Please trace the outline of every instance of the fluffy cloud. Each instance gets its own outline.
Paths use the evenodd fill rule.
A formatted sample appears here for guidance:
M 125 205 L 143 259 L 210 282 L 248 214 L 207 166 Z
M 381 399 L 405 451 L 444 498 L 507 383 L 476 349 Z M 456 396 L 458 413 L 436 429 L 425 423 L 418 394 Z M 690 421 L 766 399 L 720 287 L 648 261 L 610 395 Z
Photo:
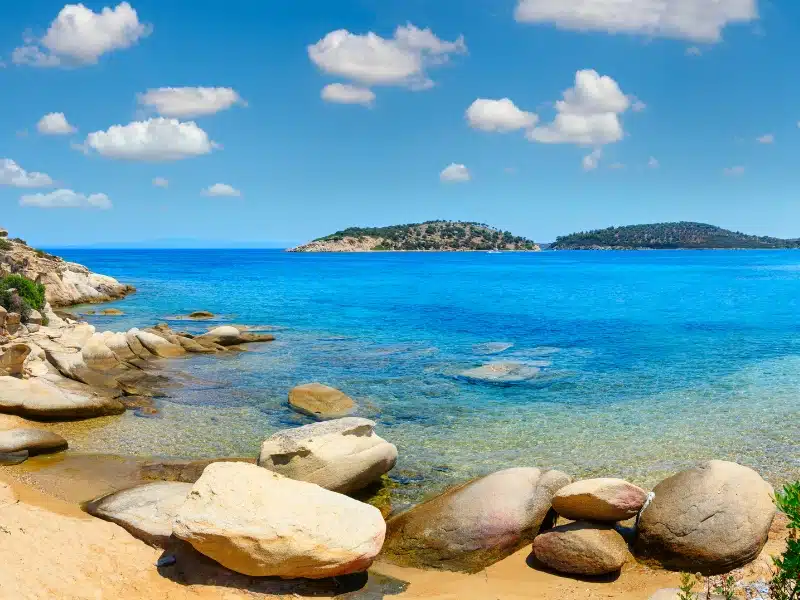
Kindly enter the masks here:
M 320 93 L 323 100 L 330 102 L 345 104 L 359 104 L 365 106 L 372 106 L 375 99 L 375 95 L 370 89 L 362 87 L 347 84 L 336 83 L 325 86 Z
M 75 132 L 76 128 L 69 124 L 64 114 L 65 113 L 51 113 L 47 114 L 40 119 L 37 124 L 37 129 L 41 134 L 48 135 L 67 135 Z
M 52 67 L 60 65 L 79 65 L 96 64 L 103 54 L 116 50 L 128 48 L 150 33 L 151 27 L 140 22 L 136 11 L 126 1 L 113 8 L 105 7 L 98 14 L 81 4 L 68 4 L 63 7 L 42 38 L 26 37 L 24 46 L 15 49 L 12 55 L 13 63 L 41 67 Z
M 193 122 L 181 122 L 175 119 L 155 118 L 144 121 L 131 122 L 127 125 L 114 125 L 107 130 L 90 133 L 82 146 L 87 152 L 93 150 L 99 154 L 110 158 L 143 161 L 171 161 L 189 158 L 210 153 L 217 145 L 210 140 L 207 133 Z
M 521 129 L 527 129 L 533 127 L 538 121 L 538 116 L 534 113 L 522 111 L 507 97 L 499 100 L 483 99 L 476 99 L 466 111 L 466 118 L 470 126 L 476 129 L 495 132 L 508 132 Z
M 772 134 L 766 134 L 759 137 L 758 137 L 756 141 L 761 144 L 770 144 L 774 143 L 776 137 Z
M 202 191 L 201 193 L 206 196 L 215 197 L 239 197 L 242 195 L 240 191 L 230 185 L 222 183 L 217 183 Z
M 138 101 L 140 105 L 154 109 L 160 116 L 176 118 L 191 118 L 209 115 L 228 109 L 237 104 L 246 104 L 237 92 L 231 88 L 219 87 L 182 87 L 178 88 L 168 87 L 164 88 L 152 89 L 138 96 Z
M 169 181 L 165 178 L 161 177 L 157 177 L 152 180 L 152 185 L 156 187 L 167 188 L 169 185 Z
M 48 175 L 38 172 L 27 172 L 14 161 L 10 159 L 0 159 L 0 185 L 11 186 L 21 188 L 28 188 L 47 187 L 53 184 L 53 180 Z
M 471 180 L 471 175 L 466 165 L 453 163 L 440 172 L 440 180 L 443 182 L 467 182 Z
M 380 85 L 406 86 L 415 89 L 427 89 L 434 84 L 426 75 L 426 67 L 446 63 L 451 55 L 467 52 L 463 36 L 452 42 L 441 40 L 429 29 L 420 29 L 410 24 L 396 28 L 393 39 L 386 39 L 372 32 L 363 35 L 355 34 L 343 29 L 330 32 L 315 44 L 308 46 L 308 55 L 312 62 L 325 73 L 340 76 L 365 86 Z
M 583 158 L 582 162 L 582 166 L 585 171 L 589 171 L 597 169 L 599 165 L 599 162 L 602 156 L 602 150 L 598 148 Z
M 625 33 L 686 39 L 702 42 L 716 42 L 720 40 L 722 31 L 728 24 L 749 22 L 758 19 L 757 0 L 518 0 L 515 15 L 518 22 L 539 23 L 552 23 L 562 29 L 582 31 L 603 31 L 611 33 Z
M 59 189 L 42 195 L 42 193 L 22 196 L 20 203 L 21 206 L 29 206 L 43 208 L 87 208 L 110 209 L 112 204 L 108 196 L 101 193 L 86 195 L 77 193 L 68 189 Z
M 528 131 L 527 136 L 530 140 L 542 143 L 565 143 L 585 145 L 601 145 L 616 142 L 622 139 L 624 134 L 619 115 L 625 112 L 630 106 L 630 98 L 623 93 L 616 81 L 607 76 L 600 76 L 595 70 L 583 70 L 576 73 L 575 86 L 564 92 L 562 100 L 556 102 L 556 117 L 551 124 L 536 127 Z
M 745 170 L 745 166 L 736 166 L 732 167 L 723 169 L 723 173 L 727 176 L 740 176 L 744 174 Z
M 660 162 L 654 157 L 650 157 L 648 163 L 648 167 L 652 169 L 654 169 L 659 168 L 660 164 Z

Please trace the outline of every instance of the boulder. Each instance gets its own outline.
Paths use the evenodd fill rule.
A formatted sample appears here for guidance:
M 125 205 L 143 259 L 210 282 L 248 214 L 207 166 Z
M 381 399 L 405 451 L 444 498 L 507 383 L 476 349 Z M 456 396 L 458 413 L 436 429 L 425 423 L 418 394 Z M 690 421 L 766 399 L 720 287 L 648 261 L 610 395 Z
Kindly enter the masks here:
M 351 417 L 307 425 L 299 428 L 280 431 L 263 442 L 257 465 L 296 480 L 306 481 L 336 492 L 347 493 L 360 489 L 378 479 L 395 465 L 398 455 L 396 447 L 374 433 L 375 422 L 369 420 Z
M 723 574 L 747 564 L 755 559 L 764 547 L 775 512 L 772 487 L 751 469 L 731 462 L 712 460 L 694 468 L 679 473 L 659 483 L 654 489 L 655 498 L 641 516 L 634 550 L 638 557 L 656 562 L 667 568 L 701 573 L 706 575 Z
M 17 503 L 19 499 L 16 493 L 10 485 L 4 482 L 0 481 L 0 509 L 6 506 L 11 505 Z
M 15 376 L 21 376 L 23 373 L 23 368 L 25 361 L 31 352 L 31 348 L 25 344 L 14 344 L 0 351 L 0 375 Z
M 39 429 L 23 428 L 19 428 L 0 431 L 0 453 L 14 453 L 27 450 L 30 457 L 37 454 L 56 452 L 64 450 L 68 447 L 67 441 L 62 437 L 52 432 Z
M 86 343 L 81 350 L 81 354 L 86 365 L 90 369 L 102 372 L 111 372 L 125 368 L 121 363 L 119 357 L 109 348 L 105 342 L 105 337 L 101 334 L 94 334 Z
M 46 355 L 48 362 L 54 366 L 60 374 L 67 378 L 93 387 L 110 389 L 117 389 L 119 386 L 115 377 L 111 374 L 91 369 L 85 362 L 83 353 L 78 351 L 60 352 L 47 349 Z
M 506 557 L 533 541 L 550 510 L 553 495 L 561 488 L 570 483 L 570 477 L 558 471 L 546 471 L 536 468 L 513 468 L 493 473 L 458 486 L 389 520 L 384 552 L 391 561 L 402 565 L 420 568 L 428 567 L 459 571 L 476 572 Z
M 169 482 L 154 482 L 115 492 L 87 503 L 83 508 L 91 515 L 118 524 L 134 536 L 153 546 L 165 548 L 172 534 L 173 522 L 178 511 L 185 501 L 192 488 L 192 484 Z
M 294 387 L 289 393 L 288 401 L 291 408 L 297 412 L 318 419 L 331 419 L 343 417 L 353 412 L 357 405 L 349 396 L 334 388 L 318 383 L 310 383 Z
M 107 331 L 102 333 L 102 341 L 109 350 L 121 360 L 128 361 L 137 358 L 137 354 L 133 352 L 128 343 L 127 335 L 124 333 L 118 333 Z
M 29 325 L 34 324 L 32 325 L 37 325 L 41 326 L 43 321 L 43 317 L 41 313 L 35 309 L 31 309 L 25 322 Z
M 253 465 L 242 463 L 214 463 L 206 468 L 178 512 L 173 529 L 175 535 L 191 544 L 195 549 L 234 571 L 252 576 L 275 576 L 285 578 L 326 578 L 364 571 L 370 566 L 380 550 L 385 536 L 385 522 L 376 508 L 305 482 L 296 481 Z
M 141 343 L 136 335 L 139 331 L 138 329 L 134 328 L 125 333 L 126 340 L 131 351 L 138 357 L 144 359 L 152 358 L 153 354 L 148 351 Z
M 622 521 L 636 516 L 644 504 L 647 498 L 647 492 L 641 488 L 620 479 L 606 478 L 579 480 L 559 490 L 553 498 L 553 508 L 560 515 L 571 520 L 582 520 L 612 522 Z
M 185 355 L 185 351 L 181 346 L 176 345 L 153 333 L 139 330 L 135 330 L 135 335 L 143 347 L 152 354 L 162 358 L 171 358 Z
M 70 348 L 79 350 L 83 348 L 88 341 L 95 333 L 95 327 L 85 323 L 79 323 L 61 331 L 57 339 L 58 343 L 64 348 Z
M 12 336 L 20 332 L 22 328 L 21 321 L 21 314 L 13 312 L 7 312 L 5 320 L 4 327 L 8 334 Z
M 206 311 L 200 310 L 202 311 L 194 311 L 188 315 L 190 319 L 198 319 L 196 320 L 210 319 L 216 317 L 212 312 Z
M 190 353 L 216 353 L 218 350 L 210 345 L 203 345 L 194 340 L 187 337 L 179 336 L 175 336 L 179 345 L 186 351 Z
M 57 386 L 52 382 L 43 378 L 30 379 L 26 380 L 0 376 L 0 412 L 28 417 L 57 419 L 68 418 L 85 418 L 120 414 L 126 410 L 117 399 L 94 392 L 88 388 L 74 384 L 80 391 Z
M 3 306 L 0 306 L 0 329 L 4 328 L 8 312 L 7 311 Z
M 242 331 L 232 326 L 221 326 L 215 328 L 204 334 L 195 338 L 198 343 L 211 343 L 218 344 L 222 346 L 231 346 L 245 343 L 274 341 L 275 337 L 269 334 L 261 334 Z
M 533 542 L 533 551 L 538 560 L 557 572 L 576 575 L 597 576 L 618 572 L 625 563 L 629 555 L 627 544 L 621 535 L 610 525 L 594 524 L 582 521 L 556 527 L 537 536 Z

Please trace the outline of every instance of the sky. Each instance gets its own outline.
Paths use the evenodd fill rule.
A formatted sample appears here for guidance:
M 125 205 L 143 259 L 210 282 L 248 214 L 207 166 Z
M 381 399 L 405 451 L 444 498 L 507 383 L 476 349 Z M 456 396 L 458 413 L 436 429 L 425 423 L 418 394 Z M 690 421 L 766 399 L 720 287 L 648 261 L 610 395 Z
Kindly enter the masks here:
M 543 242 L 574 231 L 645 222 L 693 220 L 762 235 L 800 237 L 799 163 L 800 137 L 800 4 L 792 0 L 551 0 L 227 0 L 152 0 L 63 2 L 30 0 L 8 4 L 0 21 L 0 226 L 34 244 L 47 247 L 105 244 L 282 245 L 300 243 L 349 226 L 374 226 L 439 219 L 479 221 Z

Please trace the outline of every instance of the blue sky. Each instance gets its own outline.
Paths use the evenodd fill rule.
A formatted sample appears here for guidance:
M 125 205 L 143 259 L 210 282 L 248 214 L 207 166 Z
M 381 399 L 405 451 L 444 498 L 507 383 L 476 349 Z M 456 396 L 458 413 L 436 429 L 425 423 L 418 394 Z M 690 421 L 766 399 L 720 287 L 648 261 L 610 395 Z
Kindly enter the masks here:
M 3 96 L 0 114 L 0 201 L 3 205 L 0 225 L 35 244 L 49 246 L 194 238 L 210 242 L 301 242 L 350 225 L 380 225 L 440 218 L 482 221 L 543 242 L 576 230 L 640 222 L 697 220 L 758 234 L 800 237 L 798 190 L 800 6 L 787 0 L 630 0 L 623 11 L 604 0 L 417 0 L 257 1 L 133 0 L 128 4 L 87 1 L 82 8 L 48 0 L 29 0 L 6 8 L 0 27 Z

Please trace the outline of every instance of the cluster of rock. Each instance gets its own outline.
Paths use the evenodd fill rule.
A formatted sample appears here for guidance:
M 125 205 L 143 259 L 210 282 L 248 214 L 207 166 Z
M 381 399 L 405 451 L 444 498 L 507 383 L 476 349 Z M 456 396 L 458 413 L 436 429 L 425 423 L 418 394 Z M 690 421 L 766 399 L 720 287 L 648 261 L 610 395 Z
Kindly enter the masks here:
M 133 287 L 122 283 L 111 277 L 94 273 L 84 266 L 79 264 L 65 261 L 60 258 L 30 247 L 20 239 L 7 239 L 7 232 L 0 227 L 0 238 L 4 239 L 5 243 L 0 251 L 0 278 L 12 274 L 19 274 L 31 280 L 44 285 L 47 301 L 54 307 L 66 306 L 84 303 L 96 303 L 121 298 L 135 291 Z

